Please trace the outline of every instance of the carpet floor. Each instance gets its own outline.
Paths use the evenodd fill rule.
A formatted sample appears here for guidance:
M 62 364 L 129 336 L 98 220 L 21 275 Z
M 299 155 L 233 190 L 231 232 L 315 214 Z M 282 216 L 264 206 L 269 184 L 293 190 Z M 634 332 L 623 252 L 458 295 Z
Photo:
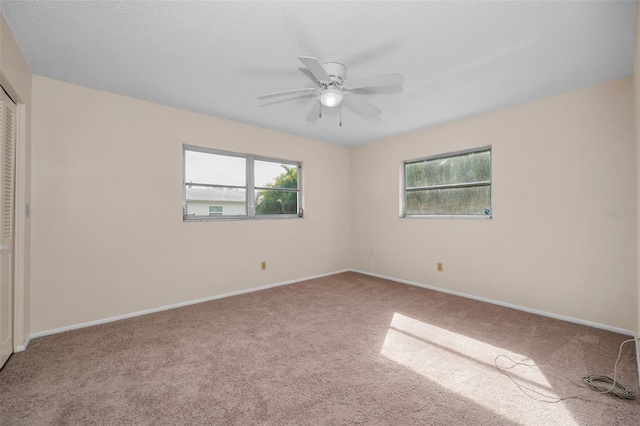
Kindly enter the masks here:
M 640 399 L 628 400 L 595 392 L 582 383 L 581 376 L 592 374 L 612 375 L 620 344 L 627 336 L 350 272 L 34 339 L 26 351 L 14 354 L 0 372 L 0 425 L 475 425 L 640 425 Z M 634 342 L 624 345 L 618 368 L 618 380 L 638 393 Z M 505 355 L 516 361 L 538 365 L 537 370 L 520 366 L 508 370 L 527 395 L 493 365 L 497 355 Z M 513 365 L 504 357 L 498 360 L 504 368 Z M 557 402 L 554 398 L 583 395 Z

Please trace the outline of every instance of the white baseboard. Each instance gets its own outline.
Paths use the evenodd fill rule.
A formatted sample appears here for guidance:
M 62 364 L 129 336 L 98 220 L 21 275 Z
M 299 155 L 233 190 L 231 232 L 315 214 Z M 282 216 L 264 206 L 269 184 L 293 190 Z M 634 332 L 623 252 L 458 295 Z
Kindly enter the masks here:
M 15 352 L 21 352 L 27 349 L 31 339 L 31 335 L 29 336 L 28 336 L 22 345 L 17 346 Z
M 636 332 L 624 329 L 575 318 L 503 302 L 437 287 L 356 269 L 347 269 L 261 286 L 179 303 L 159 307 L 131 313 L 73 325 L 33 333 L 29 335 L 24 344 L 16 348 L 16 352 L 24 351 L 28 346 L 31 339 L 106 323 L 162 311 L 200 303 L 282 286 L 350 271 L 436 291 L 501 306 L 565 321 L 579 324 L 636 337 Z M 636 338 L 636 353 L 640 383 L 640 351 L 638 338 Z
M 59 333 L 106 323 L 148 314 L 186 306 L 210 301 L 272 288 L 296 283 L 309 280 L 337 274 L 350 271 L 347 269 L 317 275 L 271 284 L 222 294 L 178 303 L 159 307 L 116 316 L 67 326 L 38 332 L 31 333 L 24 345 L 18 347 L 18 351 L 24 351 L 31 339 Z
M 592 327 L 614 332 L 625 335 L 636 336 L 635 332 L 628 330 L 603 324 L 552 313 L 499 301 L 469 294 L 446 289 L 428 285 L 378 274 L 355 269 L 351 269 L 351 271 L 375 277 L 389 280 L 436 291 L 466 298 L 492 304 L 514 309 L 543 316 Z

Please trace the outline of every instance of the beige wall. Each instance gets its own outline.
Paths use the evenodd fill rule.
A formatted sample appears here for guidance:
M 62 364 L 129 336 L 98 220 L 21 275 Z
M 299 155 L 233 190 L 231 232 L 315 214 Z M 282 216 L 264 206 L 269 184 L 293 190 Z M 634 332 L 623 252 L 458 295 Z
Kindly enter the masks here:
M 32 333 L 219 294 L 349 268 L 412 281 L 621 328 L 634 330 L 637 320 L 636 282 L 635 218 L 606 216 L 605 211 L 635 209 L 635 177 L 632 78 L 627 78 L 351 149 L 335 146 L 34 76 L 33 274 Z M 306 219 L 236 222 L 183 223 L 181 219 L 182 143 L 303 161 Z M 400 175 L 402 160 L 485 145 L 493 145 L 493 220 L 399 219 Z M 435 262 L 444 262 L 445 272 L 435 272 Z M 261 259 L 268 261 L 268 271 L 258 270 Z M 154 215 L 142 215 L 149 205 Z
M 606 217 L 605 210 L 635 210 L 635 170 L 632 77 L 622 79 L 431 128 L 356 148 L 351 151 L 352 219 L 352 243 L 351 266 L 356 269 L 415 282 L 629 330 L 638 327 L 636 288 L 636 219 L 632 217 Z M 492 144 L 492 202 L 494 219 L 488 220 L 438 219 L 399 219 L 402 161 Z M 444 272 L 436 272 L 436 262 L 444 262 Z
M 14 335 L 14 346 L 23 346 L 30 333 L 30 300 L 31 296 L 30 277 L 31 224 L 30 219 L 20 215 L 25 211 L 24 204 L 31 202 L 31 165 L 30 161 L 31 149 L 31 124 L 32 74 L 15 41 L 9 27 L 0 13 L 0 82 L 10 93 L 14 99 L 25 106 L 26 115 L 24 137 L 18 139 L 17 150 L 18 157 L 16 202 L 18 205 L 16 209 L 18 213 L 16 218 L 20 234 L 24 236 L 24 239 L 16 243 L 16 248 L 19 252 L 22 265 L 16 271 L 19 280 L 18 289 L 18 307 L 17 329 Z
M 349 152 L 346 148 L 107 93 L 37 76 L 33 77 L 33 210 L 32 332 L 38 332 L 249 288 L 346 269 L 350 266 Z M 183 143 L 291 160 L 302 161 L 305 219 L 186 223 L 182 222 L 182 147 Z M 260 271 L 261 260 L 267 260 L 267 271 Z

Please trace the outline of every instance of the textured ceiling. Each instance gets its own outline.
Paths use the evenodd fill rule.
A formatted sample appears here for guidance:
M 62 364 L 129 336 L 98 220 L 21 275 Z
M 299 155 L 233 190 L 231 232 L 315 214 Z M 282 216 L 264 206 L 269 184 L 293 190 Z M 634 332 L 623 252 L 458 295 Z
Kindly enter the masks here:
M 38 75 L 347 146 L 357 145 L 491 110 L 630 75 L 632 71 L 636 2 L 328 2 L 271 2 L 88 1 L 82 2 L 1 0 L 0 7 L 32 71 Z M 357 94 L 384 110 L 377 123 L 369 123 L 345 108 L 342 112 L 343 127 L 338 127 L 338 108 L 325 109 L 323 118 L 314 124 L 304 121 L 315 99 L 312 95 L 257 100 L 259 94 L 316 86 L 296 56 L 314 56 L 322 62 L 341 62 L 348 67 L 348 78 L 396 72 L 404 74 L 405 86 L 363 91 Z

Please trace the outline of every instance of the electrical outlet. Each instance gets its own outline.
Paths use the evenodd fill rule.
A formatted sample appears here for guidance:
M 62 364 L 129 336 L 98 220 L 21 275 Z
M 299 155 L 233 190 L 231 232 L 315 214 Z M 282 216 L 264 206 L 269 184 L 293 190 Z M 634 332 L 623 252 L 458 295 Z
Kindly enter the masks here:
M 443 263 L 438 262 L 437 265 L 437 271 L 442 272 L 443 270 Z
M 266 270 L 267 266 L 267 265 L 266 261 L 262 261 L 261 264 L 261 270 Z

